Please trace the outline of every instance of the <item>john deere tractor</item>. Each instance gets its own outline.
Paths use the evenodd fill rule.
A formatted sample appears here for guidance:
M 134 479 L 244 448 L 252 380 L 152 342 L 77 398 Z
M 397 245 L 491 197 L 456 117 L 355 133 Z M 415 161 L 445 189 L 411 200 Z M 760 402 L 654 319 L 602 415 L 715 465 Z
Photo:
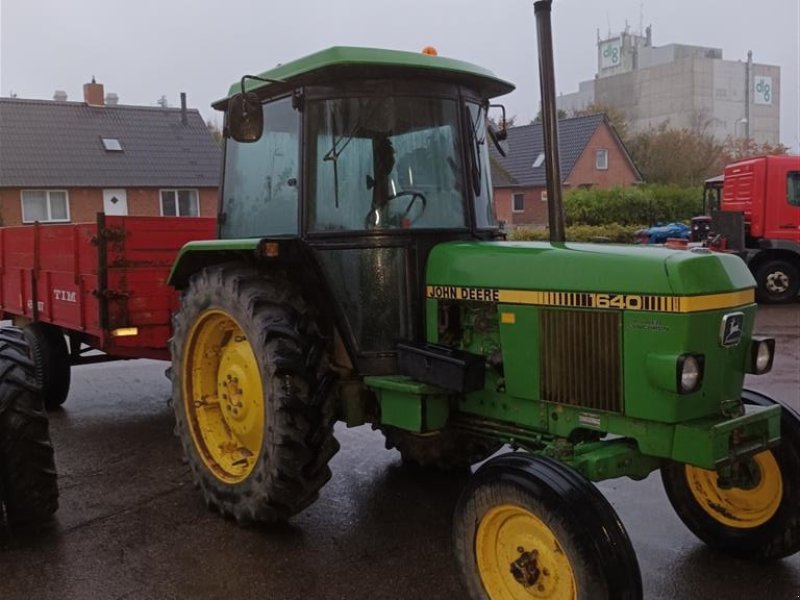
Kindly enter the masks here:
M 671 504 L 688 527 L 709 545 L 739 557 L 761 560 L 785 557 L 800 550 L 800 418 L 770 399 L 742 389 L 745 373 L 767 373 L 773 360 L 774 340 L 754 337 L 754 281 L 740 258 L 720 254 L 600 245 L 506 242 L 495 221 L 488 147 L 503 137 L 486 124 L 490 102 L 514 87 L 476 65 L 434 55 L 337 46 L 240 80 L 215 107 L 225 112 L 225 150 L 218 239 L 184 246 L 170 280 L 184 294 L 172 341 L 174 400 L 177 432 L 207 505 L 242 522 L 286 520 L 311 505 L 331 474 L 327 464 L 338 448 L 332 427 L 338 419 L 351 426 L 373 423 L 408 462 L 434 467 L 464 467 L 489 457 L 505 444 L 513 450 L 486 461 L 472 477 L 455 510 L 453 545 L 468 597 L 478 600 L 534 598 L 641 598 L 639 565 L 622 523 L 592 482 L 619 477 L 641 479 L 659 469 Z M 554 132 L 554 109 L 548 101 L 544 129 Z M 549 27 L 549 2 L 537 2 L 537 8 Z M 549 141 L 548 169 L 558 149 Z M 559 179 L 551 177 L 549 189 L 556 193 Z

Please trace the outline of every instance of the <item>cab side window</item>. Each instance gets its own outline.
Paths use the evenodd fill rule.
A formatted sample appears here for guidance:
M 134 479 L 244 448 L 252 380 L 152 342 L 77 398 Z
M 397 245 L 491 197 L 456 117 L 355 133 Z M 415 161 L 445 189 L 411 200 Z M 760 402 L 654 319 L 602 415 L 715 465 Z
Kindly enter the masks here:
M 298 223 L 299 131 L 299 114 L 292 106 L 291 98 L 287 97 L 264 104 L 264 133 L 258 141 L 250 143 L 239 143 L 230 138 L 226 140 L 226 160 L 222 204 L 224 218 L 221 227 L 223 237 L 235 238 L 260 237 L 274 235 L 298 235 Z
M 795 171 L 793 172 L 789 172 L 787 176 L 787 201 L 790 205 L 800 207 L 800 171 Z

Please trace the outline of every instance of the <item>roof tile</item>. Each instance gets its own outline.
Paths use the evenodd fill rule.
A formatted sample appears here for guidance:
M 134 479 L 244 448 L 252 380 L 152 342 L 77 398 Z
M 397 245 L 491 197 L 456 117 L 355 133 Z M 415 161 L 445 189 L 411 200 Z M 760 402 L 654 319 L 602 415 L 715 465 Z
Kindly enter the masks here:
M 100 107 L 91 107 L 83 103 L 7 98 L 0 98 L 0 187 L 27 187 L 50 186 L 68 187 L 167 186 L 219 186 L 221 150 L 214 142 L 199 112 L 195 109 L 187 110 L 187 125 L 181 125 L 181 110 L 177 108 L 145 107 L 120 105 Z M 102 145 L 101 137 L 118 138 L 124 152 L 107 152 Z
M 492 177 L 497 187 L 546 187 L 546 173 L 544 161 L 539 167 L 532 167 L 538 155 L 544 151 L 543 127 L 541 123 L 532 123 L 528 125 L 509 128 L 507 141 L 508 149 L 507 156 L 503 157 L 490 145 L 493 167 Z M 562 183 L 567 180 L 578 159 L 593 135 L 605 118 L 602 114 L 590 115 L 558 120 L 558 128 L 560 163 Z M 497 167 L 501 167 L 505 173 L 499 173 Z

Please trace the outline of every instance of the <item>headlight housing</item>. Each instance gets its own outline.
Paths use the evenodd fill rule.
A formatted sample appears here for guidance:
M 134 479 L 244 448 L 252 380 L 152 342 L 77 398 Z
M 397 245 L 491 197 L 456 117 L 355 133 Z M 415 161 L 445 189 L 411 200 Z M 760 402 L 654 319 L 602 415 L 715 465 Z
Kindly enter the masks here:
M 750 356 L 748 372 L 754 374 L 760 375 L 769 372 L 772 368 L 774 357 L 775 342 L 774 338 L 757 337 L 753 337 L 751 341 L 750 352 Z
M 704 356 L 699 354 L 684 354 L 678 357 L 676 373 L 676 386 L 679 394 L 688 394 L 697 391 L 700 387 L 702 383 L 704 368 Z

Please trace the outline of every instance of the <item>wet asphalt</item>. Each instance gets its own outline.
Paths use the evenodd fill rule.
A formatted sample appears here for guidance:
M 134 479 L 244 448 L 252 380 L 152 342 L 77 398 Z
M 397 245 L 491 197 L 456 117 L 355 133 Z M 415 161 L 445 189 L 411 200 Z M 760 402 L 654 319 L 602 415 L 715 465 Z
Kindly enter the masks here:
M 272 600 L 385 599 L 431 600 L 462 598 L 450 549 L 450 520 L 454 503 L 467 477 L 410 471 L 402 467 L 397 452 L 384 450 L 382 436 L 366 427 L 336 430 L 343 449 L 332 461 L 333 477 L 315 504 L 283 527 L 243 529 L 206 509 L 182 461 L 167 402 L 169 384 L 164 375 L 166 363 L 143 360 L 81 366 L 73 370 L 73 387 L 64 409 L 51 413 L 51 427 L 60 479 L 61 505 L 53 528 L 39 537 L 15 539 L 0 555 L 0 600 L 77 599 L 268 599 Z M 736 560 L 709 550 L 688 532 L 671 510 L 657 474 L 642 482 L 615 479 L 599 485 L 621 517 L 637 550 L 647 599 L 759 598 L 763 600 L 800 599 L 800 554 L 765 566 Z M 779 354 L 772 374 L 747 380 L 749 385 L 800 409 L 800 303 L 789 306 L 762 308 L 756 329 L 777 338 Z

